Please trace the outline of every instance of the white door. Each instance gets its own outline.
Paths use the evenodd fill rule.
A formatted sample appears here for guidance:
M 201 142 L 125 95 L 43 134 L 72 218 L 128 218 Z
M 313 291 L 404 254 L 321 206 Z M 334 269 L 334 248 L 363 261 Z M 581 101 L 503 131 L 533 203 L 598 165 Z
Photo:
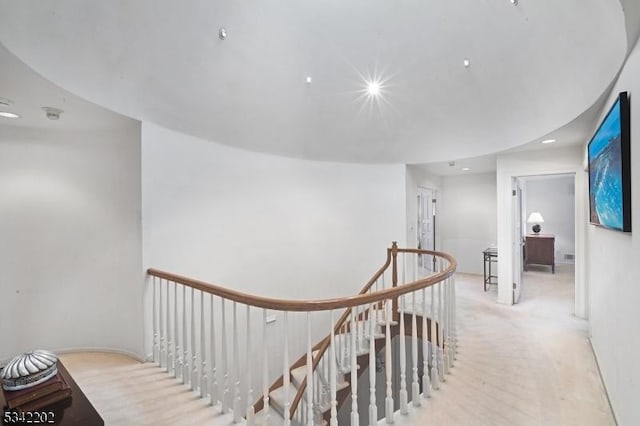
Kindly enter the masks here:
M 523 200 L 522 193 L 522 189 L 518 179 L 514 177 L 512 185 L 512 191 L 513 233 L 512 247 L 513 269 L 513 304 L 518 303 L 521 295 L 521 291 L 523 274 L 523 242 L 522 219 L 522 204 Z
M 418 187 L 418 215 L 417 232 L 418 248 L 426 250 L 434 250 L 435 244 L 435 205 L 436 193 L 433 189 Z M 419 260 L 419 265 L 422 269 L 423 275 L 433 272 L 434 268 L 433 262 L 435 257 L 424 255 Z

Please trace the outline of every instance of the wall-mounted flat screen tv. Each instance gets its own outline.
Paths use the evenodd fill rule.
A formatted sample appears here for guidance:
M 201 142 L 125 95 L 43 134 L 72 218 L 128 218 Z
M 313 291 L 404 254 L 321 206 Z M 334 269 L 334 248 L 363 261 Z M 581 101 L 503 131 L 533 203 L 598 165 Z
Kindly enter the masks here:
M 621 92 L 588 145 L 589 190 L 590 206 L 590 222 L 595 225 L 626 232 L 631 232 L 631 208 L 630 137 L 630 107 L 627 92 Z

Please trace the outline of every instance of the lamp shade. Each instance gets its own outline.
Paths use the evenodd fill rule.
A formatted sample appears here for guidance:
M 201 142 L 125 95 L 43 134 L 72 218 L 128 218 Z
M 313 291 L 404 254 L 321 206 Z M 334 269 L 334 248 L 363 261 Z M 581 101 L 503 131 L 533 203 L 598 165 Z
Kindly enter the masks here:
M 532 212 L 529 217 L 527 221 L 529 223 L 538 223 L 536 224 L 544 223 L 544 220 L 540 212 Z

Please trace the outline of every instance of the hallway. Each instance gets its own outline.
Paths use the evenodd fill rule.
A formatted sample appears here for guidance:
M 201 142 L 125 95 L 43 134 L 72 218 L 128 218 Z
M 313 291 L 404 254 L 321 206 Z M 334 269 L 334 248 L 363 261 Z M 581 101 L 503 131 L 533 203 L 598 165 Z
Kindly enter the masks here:
M 523 292 L 520 304 L 511 307 L 495 304 L 496 286 L 483 293 L 481 276 L 462 274 L 457 275 L 459 353 L 455 367 L 444 385 L 426 403 L 431 409 L 410 412 L 406 418 L 396 415 L 396 425 L 407 425 L 519 425 L 614 425 L 615 421 L 611 413 L 588 338 L 588 323 L 572 315 L 573 297 L 573 265 L 557 265 L 555 274 L 551 274 L 548 268 L 533 268 L 524 274 Z

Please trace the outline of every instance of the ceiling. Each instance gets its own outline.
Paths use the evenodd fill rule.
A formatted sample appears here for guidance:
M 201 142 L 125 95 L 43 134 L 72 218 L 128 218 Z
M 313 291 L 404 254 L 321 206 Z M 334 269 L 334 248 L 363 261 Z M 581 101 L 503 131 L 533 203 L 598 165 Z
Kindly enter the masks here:
M 483 156 L 534 142 L 579 118 L 603 97 L 623 63 L 631 40 L 637 37 L 639 9 L 632 0 L 519 0 L 515 7 L 510 0 L 461 0 L 457 1 L 413 0 L 342 0 L 261 2 L 209 0 L 168 1 L 26 0 L 0 0 L 0 43 L 44 77 L 75 94 L 124 115 L 217 142 L 256 151 L 319 160 L 382 163 L 422 163 Z M 366 96 L 366 79 L 382 81 L 382 97 Z M 225 41 L 217 36 L 223 26 L 228 31 Z
M 0 122 L 5 128 L 0 134 L 0 140 L 4 134 L 8 134 L 6 127 L 71 130 L 90 130 L 119 128 L 134 124 L 133 120 L 105 109 L 86 101 L 53 84 L 36 73 L 0 44 L 0 97 L 13 101 L 9 108 L 0 108 L 0 110 L 9 110 L 20 115 L 21 119 L 10 119 L 0 118 Z M 48 120 L 42 107 L 55 107 L 62 110 L 59 120 Z

